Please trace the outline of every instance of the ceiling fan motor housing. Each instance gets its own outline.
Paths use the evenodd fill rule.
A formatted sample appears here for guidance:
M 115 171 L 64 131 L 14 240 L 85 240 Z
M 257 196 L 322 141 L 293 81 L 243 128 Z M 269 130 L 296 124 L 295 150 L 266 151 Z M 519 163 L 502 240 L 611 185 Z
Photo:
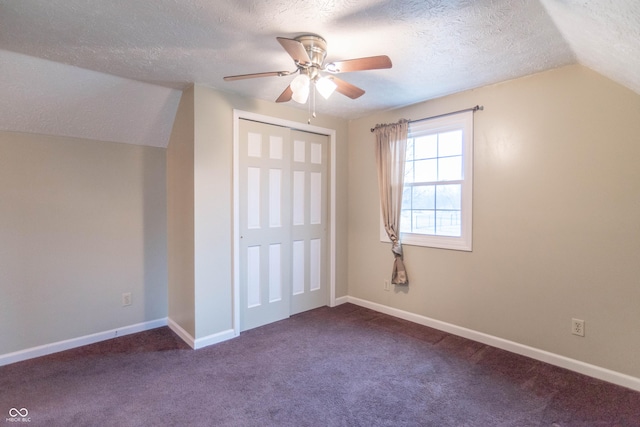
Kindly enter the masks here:
M 309 76 L 313 80 L 321 69 L 327 52 L 327 43 L 321 36 L 311 34 L 295 37 L 295 40 L 300 42 L 304 47 L 312 63 L 307 67 Z

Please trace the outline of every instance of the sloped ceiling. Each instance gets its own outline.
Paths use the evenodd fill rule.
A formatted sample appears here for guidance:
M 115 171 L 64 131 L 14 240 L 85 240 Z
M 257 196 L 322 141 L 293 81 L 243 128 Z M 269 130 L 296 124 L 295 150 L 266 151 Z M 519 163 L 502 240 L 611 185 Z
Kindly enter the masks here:
M 576 56 L 577 62 L 598 72 L 640 94 L 640 1 L 636 0 L 592 1 L 576 0 L 541 0 L 544 6 L 565 40 Z
M 296 69 L 291 59 L 276 40 L 277 35 L 292 38 L 305 32 L 322 35 L 328 41 L 328 61 L 386 54 L 394 61 L 391 69 L 341 74 L 341 78 L 366 90 L 365 95 L 353 101 L 336 93 L 327 102 L 318 97 L 317 112 L 353 119 L 378 110 L 401 106 L 578 62 L 640 93 L 640 2 L 636 0 L 599 1 L 595 0 L 195 0 L 36 0 L 24 1 L 0 0 L 0 108 L 0 129 L 54 134 L 155 146 L 167 146 L 181 90 L 194 83 L 265 100 L 275 101 L 293 76 L 223 82 L 224 75 Z M 291 106 L 307 109 L 292 102 Z

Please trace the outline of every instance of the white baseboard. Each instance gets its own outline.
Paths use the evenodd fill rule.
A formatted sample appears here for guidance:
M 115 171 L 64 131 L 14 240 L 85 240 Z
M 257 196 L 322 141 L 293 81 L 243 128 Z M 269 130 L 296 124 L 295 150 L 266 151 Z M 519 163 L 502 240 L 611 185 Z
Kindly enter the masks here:
M 172 319 L 168 317 L 168 327 L 182 339 L 186 343 L 193 349 L 195 345 L 195 339 L 185 330 L 176 322 Z
M 420 315 L 354 297 L 348 296 L 345 301 L 386 314 L 436 329 L 479 342 L 511 352 L 525 356 L 611 383 L 635 390 L 640 392 L 640 378 L 635 377 L 590 364 L 546 351 L 476 331 Z
M 229 329 L 218 333 L 209 335 L 205 337 L 199 338 L 195 340 L 195 345 L 193 348 L 197 350 L 201 348 L 219 343 L 236 337 L 235 331 L 233 329 Z
M 349 297 L 347 296 L 342 296 L 344 297 L 335 298 L 333 307 L 349 302 Z
M 222 342 L 228 340 L 237 336 L 232 328 L 221 332 L 204 337 L 196 339 L 176 322 L 169 318 L 168 323 L 169 328 L 173 331 L 194 350 Z
M 54 353 L 79 347 L 118 337 L 157 328 L 167 325 L 167 318 L 158 319 L 122 327 L 106 331 L 43 345 L 15 352 L 0 355 L 0 366 L 6 365 Z

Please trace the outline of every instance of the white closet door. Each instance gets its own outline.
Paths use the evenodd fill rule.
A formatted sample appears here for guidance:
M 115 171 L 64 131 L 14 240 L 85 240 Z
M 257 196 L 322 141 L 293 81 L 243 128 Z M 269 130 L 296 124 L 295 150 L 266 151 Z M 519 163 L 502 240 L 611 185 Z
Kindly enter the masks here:
M 292 260 L 292 280 L 291 315 L 322 306 L 327 305 L 329 300 L 327 259 L 328 255 L 328 199 L 328 136 L 298 131 L 291 131 L 293 157 L 292 168 Z
M 289 317 L 290 313 L 291 226 L 290 179 L 291 171 L 290 130 L 286 128 L 244 120 L 239 121 L 239 220 L 240 240 L 239 244 L 240 260 L 240 330 L 246 330 Z
M 239 120 L 239 210 L 238 215 L 240 235 L 240 331 L 246 330 L 285 318 L 292 314 L 327 305 L 329 300 L 328 283 L 328 197 L 328 137 L 248 120 Z

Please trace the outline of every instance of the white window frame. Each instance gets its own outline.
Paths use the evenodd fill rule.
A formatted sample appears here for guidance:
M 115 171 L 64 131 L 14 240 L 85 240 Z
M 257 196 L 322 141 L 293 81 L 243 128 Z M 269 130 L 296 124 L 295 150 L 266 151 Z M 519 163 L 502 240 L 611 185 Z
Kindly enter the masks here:
M 461 184 L 461 233 L 460 237 L 430 235 L 413 233 L 401 233 L 401 244 L 466 251 L 472 251 L 473 167 L 473 111 L 466 111 L 441 117 L 410 123 L 409 136 L 419 134 L 419 136 L 462 129 L 463 177 Z M 381 241 L 390 242 L 384 228 L 381 217 L 380 222 L 380 235 Z

